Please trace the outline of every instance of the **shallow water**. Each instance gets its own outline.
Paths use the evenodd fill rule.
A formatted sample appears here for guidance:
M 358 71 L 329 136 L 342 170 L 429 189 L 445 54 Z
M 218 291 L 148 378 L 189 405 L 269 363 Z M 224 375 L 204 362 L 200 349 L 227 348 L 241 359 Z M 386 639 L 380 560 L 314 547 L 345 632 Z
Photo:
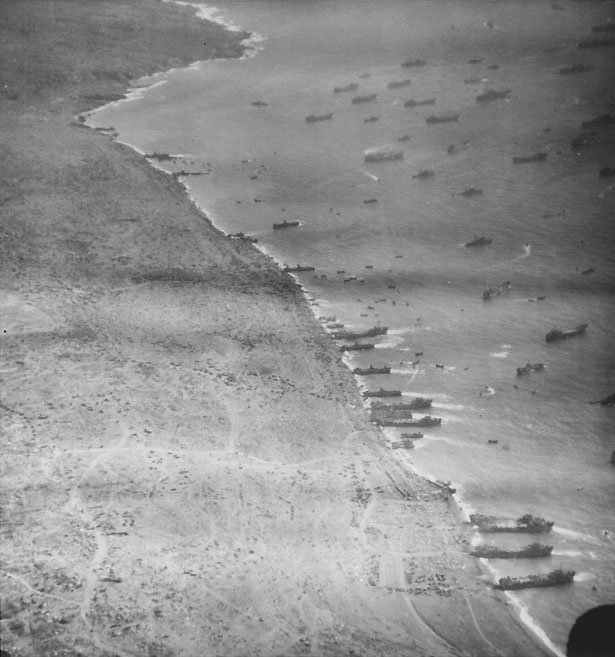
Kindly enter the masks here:
M 559 12 L 548 2 L 419 1 L 415 2 L 352 0 L 290 2 L 227 0 L 218 4 L 219 16 L 265 37 L 252 58 L 207 62 L 148 81 L 165 81 L 134 101 L 115 104 L 91 116 L 90 125 L 116 128 L 122 140 L 144 151 L 181 154 L 177 162 L 160 162 L 167 170 L 200 173 L 183 180 L 216 224 L 228 232 L 244 231 L 258 237 L 259 245 L 282 262 L 314 265 L 315 271 L 299 275 L 322 315 L 335 315 L 349 327 L 390 326 L 389 333 L 376 339 L 376 350 L 349 355 L 349 365 L 390 364 L 392 375 L 362 377 L 360 385 L 400 389 L 406 394 L 434 397 L 431 413 L 443 419 L 406 458 L 418 470 L 455 483 L 464 508 L 513 518 L 528 512 L 555 520 L 554 556 L 544 560 L 491 562 L 497 576 L 571 567 L 580 574 L 573 586 L 522 592 L 517 599 L 561 651 L 574 618 L 592 606 L 612 601 L 615 591 L 614 523 L 615 477 L 610 461 L 614 409 L 586 404 L 614 391 L 613 179 L 597 177 L 599 168 L 612 165 L 613 128 L 597 130 L 593 147 L 578 153 L 569 146 L 583 122 L 607 111 L 611 98 L 612 50 L 577 50 L 576 41 L 590 37 L 590 26 L 606 21 L 615 5 L 564 2 Z M 402 149 L 404 160 L 366 164 L 363 151 L 386 145 Z M 544 333 L 555 327 L 566 328 L 588 322 L 586 335 L 547 345 Z M 487 89 L 511 89 L 508 99 L 480 105 L 475 97 Z M 562 76 L 557 69 L 581 61 L 595 66 L 590 74 Z M 485 287 L 511 281 L 511 290 L 487 302 L 480 298 Z M 425 117 L 447 111 L 460 113 L 457 123 L 426 124 Z M 547 152 L 545 162 L 513 165 L 512 156 Z M 543 362 L 547 369 L 517 378 L 516 368 L 528 362 Z M 464 243 L 482 234 L 494 241 L 486 247 L 465 249 Z M 404 107 L 405 99 L 437 98 L 434 106 Z M 300 220 L 300 227 L 273 231 L 273 221 Z M 378 93 L 374 103 L 351 104 L 352 95 Z M 306 124 L 306 115 L 333 112 L 333 119 Z M 357 92 L 333 93 L 333 87 L 358 82 Z M 401 68 L 401 61 L 425 58 L 425 67 Z M 411 78 L 409 88 L 387 89 L 388 82 Z M 448 155 L 448 144 L 467 141 L 467 148 Z M 471 199 L 458 195 L 469 186 L 483 190 Z M 499 544 L 518 544 L 520 537 L 494 537 Z M 424 180 L 413 178 L 423 168 L 436 174 Z M 480 395 L 488 385 L 495 394 Z

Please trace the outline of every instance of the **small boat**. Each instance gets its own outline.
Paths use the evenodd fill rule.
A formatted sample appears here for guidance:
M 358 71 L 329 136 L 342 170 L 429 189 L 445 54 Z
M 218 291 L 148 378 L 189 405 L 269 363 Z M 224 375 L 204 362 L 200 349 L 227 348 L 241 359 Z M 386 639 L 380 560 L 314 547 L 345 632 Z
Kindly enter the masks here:
M 294 266 L 287 266 L 289 265 L 284 266 L 283 271 L 288 273 L 314 271 L 315 267 L 311 266 L 299 265 Z
M 488 238 L 481 236 L 465 243 L 464 245 L 466 248 L 479 247 L 488 245 L 492 243 L 492 238 Z
M 338 332 L 333 335 L 334 339 L 349 340 L 354 340 L 367 337 L 373 337 L 386 334 L 388 330 L 388 326 L 373 326 L 375 327 L 361 331 L 342 331 Z
M 368 368 L 362 368 L 358 367 L 353 369 L 352 372 L 353 374 L 362 376 L 384 374 L 389 374 L 391 371 L 391 367 L 388 366 L 376 367 L 370 364 Z
M 447 154 L 453 154 L 465 149 L 469 146 L 470 142 L 468 141 L 463 141 L 461 142 L 455 142 L 451 144 L 447 147 Z
M 498 100 L 507 98 L 510 95 L 511 91 L 509 88 L 504 90 L 488 90 L 481 94 L 476 97 L 476 103 L 482 103 L 493 102 Z
M 401 67 L 406 68 L 414 67 L 418 67 L 426 65 L 426 61 L 422 59 L 408 59 L 401 63 Z
M 501 590 L 515 590 L 538 587 L 544 587 L 567 584 L 573 582 L 575 571 L 565 571 L 558 569 L 545 574 L 536 574 L 523 577 L 506 577 L 500 578 L 494 588 Z
M 348 351 L 370 350 L 375 348 L 375 345 L 370 343 L 356 343 L 356 342 L 350 345 L 343 345 L 339 347 L 339 350 L 343 352 Z
M 311 123 L 328 120 L 332 119 L 334 115 L 334 113 L 330 112 L 332 113 L 328 113 L 319 115 L 312 115 L 306 116 L 305 121 L 307 123 Z
M 467 188 L 461 192 L 458 193 L 457 196 L 462 196 L 468 198 L 476 196 L 482 195 L 483 193 L 482 189 L 472 187 L 468 188 Z
M 594 141 L 594 133 L 589 133 L 581 132 L 570 142 L 573 149 L 577 150 L 591 146 Z
M 475 78 L 468 78 L 464 79 L 464 84 L 477 84 L 483 82 L 483 79 L 478 77 L 473 77 Z
M 559 69 L 559 74 L 564 75 L 583 73 L 592 71 L 595 66 L 586 64 L 579 63 L 570 66 L 564 67 Z
M 615 23 L 607 23 L 605 24 L 596 26 L 592 26 L 591 31 L 592 33 L 607 32 L 615 31 Z
M 357 90 L 359 85 L 355 82 L 353 82 L 346 85 L 341 86 L 337 86 L 333 88 L 334 93 L 337 93 L 353 91 Z
M 533 371 L 541 371 L 545 369 L 545 365 L 542 363 L 538 363 L 532 364 L 528 362 L 525 366 L 521 367 L 517 367 L 516 372 L 518 376 L 522 376 L 527 374 Z
M 578 335 L 585 333 L 588 326 L 588 323 L 583 323 L 574 328 L 569 330 L 565 330 L 553 329 L 547 333 L 545 337 L 547 342 L 551 342 L 569 338 Z
M 608 114 L 604 114 L 590 120 L 582 122 L 582 128 L 596 128 L 605 127 L 614 123 L 615 123 L 615 115 Z
M 588 40 L 582 41 L 577 44 L 577 48 L 586 49 L 594 49 L 604 47 L 611 47 L 615 46 L 615 39 L 592 39 Z
M 377 94 L 375 93 L 371 93 L 373 94 L 361 95 L 352 98 L 351 103 L 353 104 L 357 104 L 375 101 L 377 98 Z
M 260 100 L 256 100 L 251 102 L 251 105 L 255 107 L 266 107 L 268 104 L 265 102 Z
M 459 120 L 460 114 L 458 113 L 451 113 L 447 114 L 437 115 L 432 115 L 426 118 L 426 123 L 433 124 L 449 122 L 454 122 Z
M 484 533 L 493 533 L 497 532 L 512 533 L 546 533 L 551 531 L 554 523 L 543 518 L 537 517 L 530 514 L 526 514 L 515 520 L 511 520 L 499 519 L 494 516 L 488 516 L 483 514 L 475 513 L 469 516 L 470 522 L 477 527 L 478 531 Z
M 369 198 L 371 199 L 367 199 L 363 200 L 363 203 L 366 204 L 371 204 L 379 202 L 377 198 Z
M 397 390 L 388 390 L 381 388 L 376 391 L 367 391 L 363 392 L 363 397 L 366 398 L 379 397 L 377 398 L 386 397 L 396 397 L 401 396 L 401 391 Z
M 515 558 L 538 558 L 550 556 L 554 547 L 550 545 L 546 545 L 536 542 L 523 547 L 519 549 L 505 549 L 498 546 L 484 545 L 478 545 L 471 551 L 471 555 L 480 558 L 496 559 Z
M 280 229 L 292 227 L 296 227 L 300 225 L 300 221 L 290 221 L 284 220 L 281 222 L 277 223 L 273 223 L 273 229 Z
M 615 393 L 613 393 L 599 400 L 588 402 L 591 404 L 599 404 L 603 406 L 614 406 L 615 404 Z
M 364 156 L 364 162 L 379 162 L 399 160 L 404 158 L 404 154 L 403 151 L 386 146 L 365 151 Z
M 495 296 L 500 296 L 504 292 L 510 291 L 511 285 L 510 281 L 506 281 L 494 288 L 490 287 L 482 293 L 482 298 L 484 301 L 489 300 Z
M 431 177 L 435 175 L 433 171 L 429 170 L 425 169 L 427 170 L 422 170 L 418 173 L 412 176 L 413 179 L 425 179 Z
M 408 135 L 403 135 L 403 136 L 398 138 L 398 142 L 403 142 L 408 141 L 412 138 Z
M 405 107 L 414 107 L 418 106 L 431 105 L 435 104 L 436 100 L 435 98 L 430 98 L 426 99 L 419 100 L 413 99 L 406 100 L 404 104 Z
M 371 123 L 379 121 L 379 118 L 381 117 L 376 116 L 372 116 L 364 119 L 364 123 Z
M 404 79 L 402 80 L 392 81 L 387 84 L 387 89 L 395 89 L 404 88 L 410 86 L 412 80 L 408 79 Z
M 413 440 L 422 439 L 425 435 L 421 432 L 413 432 L 411 433 L 401 433 L 400 437 L 405 440 L 406 439 Z
M 547 160 L 547 153 L 543 152 L 538 152 L 529 156 L 518 156 L 512 158 L 513 164 L 518 164 L 536 162 L 541 162 Z

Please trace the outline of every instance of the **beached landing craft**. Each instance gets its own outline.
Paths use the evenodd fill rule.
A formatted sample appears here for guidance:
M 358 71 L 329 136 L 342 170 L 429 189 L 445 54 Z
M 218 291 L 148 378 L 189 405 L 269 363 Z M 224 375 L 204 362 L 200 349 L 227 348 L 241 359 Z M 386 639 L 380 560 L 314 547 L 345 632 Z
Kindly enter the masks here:
M 277 223 L 273 223 L 273 229 L 280 229 L 292 227 L 297 227 L 301 224 L 300 223 L 299 221 L 290 221 L 284 220 L 281 222 Z
M 402 419 L 384 418 L 372 420 L 379 426 L 394 427 L 431 427 L 440 426 L 442 422 L 442 418 L 436 418 L 429 416 L 425 416 L 422 418 L 417 419 L 411 418 Z
M 543 152 L 538 152 L 534 154 L 529 156 L 517 156 L 512 158 L 513 164 L 519 164 L 535 162 L 541 162 L 547 160 L 547 153 Z
M 368 337 L 373 337 L 386 334 L 388 330 L 388 326 L 375 326 L 371 328 L 361 331 L 340 331 L 333 334 L 333 339 L 352 340 Z
M 309 266 L 297 264 L 296 266 L 292 266 L 284 265 L 283 271 L 288 273 L 314 271 L 316 267 L 312 266 Z
M 538 363 L 532 364 L 528 362 L 524 367 L 517 367 L 516 372 L 518 377 L 529 373 L 532 371 L 541 371 L 545 369 L 544 364 Z
M 545 519 L 528 514 L 522 516 L 516 520 L 499 519 L 494 516 L 488 516 L 483 514 L 475 513 L 469 516 L 470 522 L 476 526 L 479 532 L 484 533 L 504 532 L 505 533 L 546 533 L 551 531 L 554 523 Z
M 396 397 L 401 396 L 401 390 L 386 390 L 382 388 L 376 391 L 367 391 L 363 392 L 363 398 L 380 397 Z
M 414 442 L 408 439 L 404 439 L 400 441 L 395 441 L 391 442 L 391 449 L 414 449 Z
M 572 329 L 568 330 L 553 329 L 546 334 L 545 338 L 547 342 L 551 342 L 569 338 L 577 335 L 584 334 L 589 324 L 583 323 Z
M 371 365 L 366 368 L 354 368 L 352 371 L 353 374 L 362 376 L 382 374 L 389 374 L 391 371 L 391 367 L 387 366 L 377 367 Z
M 371 408 L 372 412 L 394 412 L 398 411 L 417 410 L 431 407 L 432 399 L 420 397 L 416 397 L 409 402 L 389 404 L 388 403 L 378 402 L 372 404 Z
M 351 345 L 344 345 L 339 347 L 339 350 L 343 352 L 346 351 L 351 351 L 370 350 L 375 348 L 375 345 L 370 343 L 363 344 L 361 343 L 355 343 Z
M 335 113 L 331 113 L 327 113 L 319 115 L 310 115 L 306 116 L 305 121 L 307 123 L 313 123 L 332 119 Z
M 435 98 L 430 98 L 421 100 L 411 99 L 405 101 L 404 106 L 407 107 L 415 107 L 420 106 L 431 105 L 435 104 L 436 100 Z
M 545 574 L 536 574 L 523 577 L 508 577 L 500 578 L 494 588 L 501 590 L 517 590 L 529 588 L 554 586 L 572 583 L 575 575 L 575 571 L 565 571 L 558 569 Z
M 484 545 L 479 545 L 474 547 L 470 554 L 475 557 L 493 559 L 520 558 L 538 558 L 550 556 L 554 547 L 550 545 L 545 545 L 536 542 L 518 549 L 505 549 L 498 546 Z
M 480 247 L 488 245 L 492 243 L 492 239 L 481 236 L 463 244 L 467 248 L 476 247 Z

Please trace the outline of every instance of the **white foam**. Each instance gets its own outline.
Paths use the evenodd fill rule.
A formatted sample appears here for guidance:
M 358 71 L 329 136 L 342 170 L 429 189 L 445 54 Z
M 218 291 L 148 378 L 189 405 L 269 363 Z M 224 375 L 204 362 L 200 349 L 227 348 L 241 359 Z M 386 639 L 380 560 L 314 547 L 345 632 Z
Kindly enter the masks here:
M 597 576 L 592 573 L 586 572 L 582 572 L 580 573 L 576 573 L 574 577 L 574 581 L 577 582 L 589 581 L 595 579 L 596 577 Z
M 506 351 L 501 351 L 503 352 L 490 352 L 489 356 L 496 358 L 504 359 L 508 357 L 510 352 Z
M 554 526 L 552 531 L 559 534 L 571 539 L 579 540 L 596 544 L 596 543 L 600 542 L 596 538 L 590 535 L 557 526 Z
M 379 181 L 379 178 L 373 174 L 367 171 L 362 171 L 363 174 L 368 177 L 374 181 Z

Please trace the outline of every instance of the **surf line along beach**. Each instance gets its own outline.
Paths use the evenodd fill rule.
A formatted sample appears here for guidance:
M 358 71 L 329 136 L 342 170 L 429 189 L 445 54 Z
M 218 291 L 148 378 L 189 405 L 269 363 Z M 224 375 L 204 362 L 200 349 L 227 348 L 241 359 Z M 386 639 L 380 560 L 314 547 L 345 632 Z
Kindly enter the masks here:
M 150 0 L 105 2 L 3 2 L 2 48 L 2 136 L 11 158 L 4 161 L 3 240 L 2 424 L 4 435 L 2 490 L 2 646 L 9 654 L 168 655 L 288 655 L 310 648 L 313 654 L 409 655 L 540 655 L 544 652 L 511 612 L 503 597 L 483 579 L 477 561 L 469 555 L 470 528 L 460 522 L 450 499 L 442 490 L 405 469 L 367 419 L 357 389 L 332 340 L 320 329 L 294 280 L 246 241 L 226 238 L 191 202 L 177 179 L 151 167 L 138 153 L 112 140 L 113 130 L 90 130 L 77 117 L 103 103 L 122 98 L 131 79 L 215 56 L 241 57 L 244 34 L 230 32 L 210 21 L 194 21 L 195 8 Z

